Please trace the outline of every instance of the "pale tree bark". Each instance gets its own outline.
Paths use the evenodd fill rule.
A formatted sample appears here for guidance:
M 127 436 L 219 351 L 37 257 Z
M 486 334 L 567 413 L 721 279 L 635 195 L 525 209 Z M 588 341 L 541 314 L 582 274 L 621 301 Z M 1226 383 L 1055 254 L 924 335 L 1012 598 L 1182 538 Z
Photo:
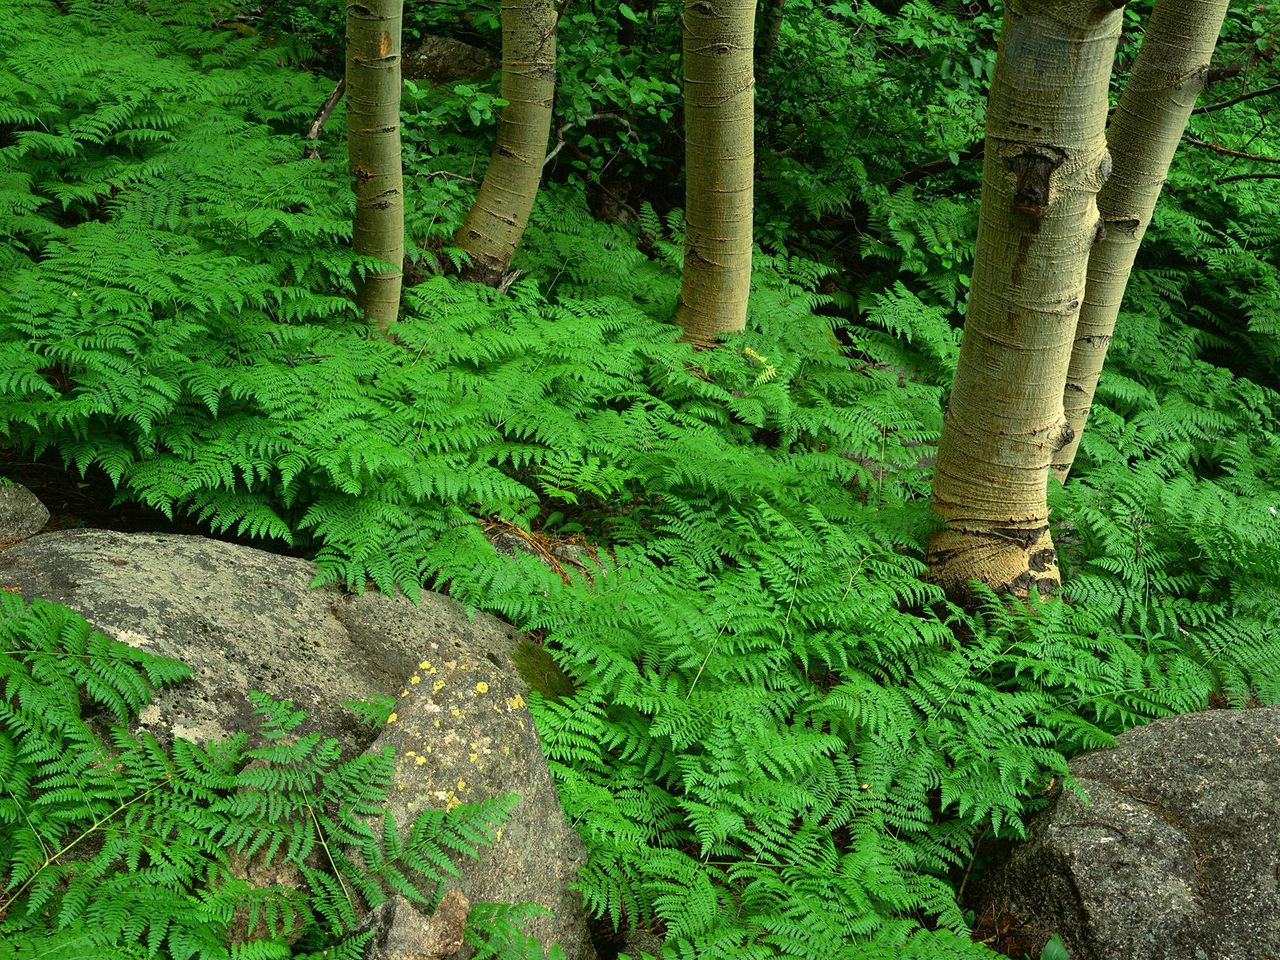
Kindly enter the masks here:
M 384 330 L 397 319 L 402 279 L 404 249 L 403 184 L 399 119 L 401 87 L 401 52 L 402 0 L 362 0 L 347 3 L 346 87 L 349 159 L 356 199 L 352 246 L 356 253 L 376 257 L 388 264 L 385 269 L 357 281 L 357 301 L 369 322 Z
M 677 318 L 687 341 L 707 346 L 720 335 L 744 329 L 749 295 L 753 230 L 754 133 L 754 71 L 753 67 L 755 0 L 686 0 L 683 19 L 684 89 L 686 152 L 686 229 L 685 256 Z
M 1086 278 L 1087 261 L 1099 220 L 1095 198 L 1110 168 L 1105 139 L 1109 81 L 1122 13 L 1107 0 L 1009 0 L 988 107 L 981 209 L 973 280 L 960 357 L 938 450 L 931 505 L 947 526 L 929 538 L 926 555 L 930 577 L 954 597 L 967 598 L 969 581 L 980 580 L 999 592 L 1022 596 L 1058 587 L 1057 557 L 1048 528 L 1047 481 L 1050 464 L 1071 433 L 1063 414 L 1062 395 Z
M 1196 100 L 1208 80 L 1209 64 L 1228 6 L 1228 0 L 1159 0 L 1147 26 L 1136 64 L 1107 131 L 1114 170 L 1096 199 L 1106 232 L 1089 256 L 1087 282 L 1064 393 L 1064 410 L 1074 436 L 1054 458 L 1053 473 L 1064 482 L 1071 469 L 1088 416 L 1130 274 L 1173 157 Z
M 478 195 L 454 241 L 472 260 L 465 276 L 495 286 L 501 283 L 527 225 L 539 186 L 550 134 L 555 79 L 557 10 L 553 0 L 503 0 L 501 11 L 503 42 L 501 97 L 508 102 L 501 110 L 495 147 Z

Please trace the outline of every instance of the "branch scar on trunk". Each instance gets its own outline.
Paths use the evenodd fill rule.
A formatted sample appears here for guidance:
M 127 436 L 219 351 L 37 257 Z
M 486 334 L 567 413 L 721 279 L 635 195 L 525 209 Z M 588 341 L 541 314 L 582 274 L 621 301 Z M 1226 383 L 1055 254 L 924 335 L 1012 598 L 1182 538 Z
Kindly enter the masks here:
M 1018 212 L 1037 219 L 1043 218 L 1047 214 L 1051 200 L 1052 175 L 1065 161 L 1067 154 L 1062 148 L 1050 145 L 1033 144 L 1024 146 L 1021 152 L 1005 159 L 1006 169 L 1014 176 L 1013 209 Z

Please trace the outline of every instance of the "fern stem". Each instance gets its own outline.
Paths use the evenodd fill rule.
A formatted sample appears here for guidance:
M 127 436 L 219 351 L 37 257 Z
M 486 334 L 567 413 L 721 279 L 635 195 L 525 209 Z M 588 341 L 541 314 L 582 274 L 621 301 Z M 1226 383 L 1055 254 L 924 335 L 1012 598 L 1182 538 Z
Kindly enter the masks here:
M 5 915 L 16 901 L 43 871 L 72 850 L 106 823 L 120 813 L 137 802 L 144 799 L 172 779 L 167 773 L 163 780 L 158 782 L 143 792 L 120 804 L 112 811 L 95 821 L 73 840 L 51 856 L 47 855 L 45 860 L 21 885 L 16 888 L 9 898 L 0 904 L 0 917 Z
M 315 814 L 312 805 L 307 797 L 303 796 L 302 800 L 306 807 L 316 832 L 316 836 L 334 875 L 342 887 L 345 896 L 353 916 L 357 914 L 355 904 L 350 890 L 333 856 L 324 831 Z

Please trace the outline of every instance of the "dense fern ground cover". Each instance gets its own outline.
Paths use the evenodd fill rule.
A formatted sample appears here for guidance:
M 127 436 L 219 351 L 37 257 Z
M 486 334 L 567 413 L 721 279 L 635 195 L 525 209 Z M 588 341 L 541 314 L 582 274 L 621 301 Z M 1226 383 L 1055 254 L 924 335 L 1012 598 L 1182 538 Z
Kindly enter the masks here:
M 1182 153 L 1130 294 L 1075 475 L 1052 495 L 1067 584 L 1062 596 L 1012 608 L 994 597 L 967 614 L 922 580 L 921 544 L 930 527 L 928 461 L 956 358 L 975 211 L 972 178 L 957 167 L 944 187 L 869 185 L 857 289 L 837 268 L 790 252 L 821 249 L 829 222 L 808 239 L 783 227 L 797 209 L 780 173 L 764 212 L 778 237 L 756 261 L 749 329 L 720 350 L 692 354 L 670 323 L 679 287 L 679 214 L 645 206 L 629 228 L 593 220 L 576 177 L 544 187 L 517 264 L 524 274 L 505 294 L 438 275 L 486 147 L 469 124 L 475 90 L 423 92 L 406 105 L 408 227 L 425 280 L 407 291 L 394 343 L 370 335 L 351 307 L 350 196 L 338 109 L 318 159 L 306 159 L 299 135 L 331 84 L 281 64 L 282 48 L 213 24 L 205 7 L 176 0 L 5 0 L 0 20 L 0 424 L 14 449 L 58 453 L 73 470 L 105 470 L 124 498 L 310 553 L 323 580 L 379 589 L 434 587 L 537 632 L 574 684 L 533 704 L 565 808 L 592 852 L 581 891 L 597 915 L 664 931 L 668 958 L 979 958 L 956 894 L 982 836 L 1012 837 L 1066 773 L 1066 758 L 1156 716 L 1205 708 L 1216 693 L 1232 703 L 1280 702 L 1280 280 L 1280 192 L 1276 181 L 1220 184 L 1211 152 Z M 491 524 L 592 544 L 604 570 L 562 577 L 529 557 L 496 554 L 484 531 Z M 1212 115 L 1219 137 L 1248 125 L 1226 110 Z M 798 56 L 799 35 L 784 31 L 776 57 Z M 842 157 L 850 191 L 867 166 Z M 940 15 L 913 3 L 908 25 Z M 909 34 L 884 45 L 914 56 Z M 925 58 L 939 78 L 947 58 Z

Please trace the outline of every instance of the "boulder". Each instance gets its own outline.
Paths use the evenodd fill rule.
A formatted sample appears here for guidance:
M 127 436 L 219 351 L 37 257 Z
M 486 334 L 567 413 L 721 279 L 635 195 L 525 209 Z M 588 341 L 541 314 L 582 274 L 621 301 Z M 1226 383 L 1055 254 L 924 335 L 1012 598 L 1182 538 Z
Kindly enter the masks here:
M 1120 736 L 1116 748 L 1084 754 L 1069 765 L 1089 801 L 1065 791 L 1033 820 L 1029 839 L 991 872 L 982 895 L 979 924 L 1037 951 L 1052 933 L 1060 934 L 1073 960 L 1272 960 L 1280 956 L 1280 707 L 1246 710 L 1218 710 L 1166 718 Z
M 434 35 L 425 35 L 417 42 L 406 48 L 402 55 L 402 75 L 407 80 L 427 82 L 436 85 L 461 81 L 473 81 L 486 80 L 499 68 L 499 62 L 488 51 L 450 37 Z
M 456 890 L 449 890 L 430 917 L 425 916 L 398 894 L 393 896 L 371 912 L 361 929 L 375 933 L 366 949 L 364 960 L 451 960 L 461 952 L 470 902 Z
M 557 941 L 570 958 L 587 957 L 592 949 L 584 924 L 576 938 L 566 943 L 563 923 L 555 919 L 566 914 L 581 916 L 581 899 L 567 888 L 585 861 L 580 840 L 561 815 L 556 791 L 538 746 L 536 730 L 525 700 L 528 690 L 517 677 L 484 656 L 467 656 L 439 646 L 427 649 L 415 672 L 410 676 L 380 737 L 370 749 L 375 753 L 392 746 L 396 764 L 389 804 L 398 827 L 404 831 L 427 806 L 449 808 L 482 798 L 518 792 L 522 802 L 498 831 L 496 842 L 480 849 L 479 860 L 459 859 L 460 887 L 473 902 L 516 903 L 535 902 L 552 913 L 530 919 L 523 927 L 547 946 Z M 543 814 L 547 808 L 557 812 L 554 818 Z
M 43 528 L 50 518 L 49 510 L 26 487 L 16 483 L 0 485 L 0 545 L 8 544 L 34 536 Z
M 307 730 L 322 730 L 353 752 L 397 746 L 397 785 L 391 808 L 400 821 L 423 807 L 515 793 L 522 795 L 498 846 L 460 864 L 459 892 L 468 902 L 536 900 L 556 912 L 527 926 L 544 944 L 561 943 L 569 960 L 595 960 L 580 897 L 567 889 L 586 856 L 580 838 L 565 822 L 524 700 L 530 691 L 522 677 L 544 676 L 555 669 L 540 649 L 499 619 L 480 614 L 470 619 L 462 606 L 442 595 L 423 591 L 420 604 L 378 594 L 350 595 L 335 587 L 310 589 L 316 568 L 306 561 L 199 537 L 83 529 L 43 534 L 0 552 L 0 588 L 54 601 L 78 611 L 99 630 L 133 646 L 183 660 L 196 671 L 191 681 L 159 693 L 139 721 L 163 743 L 178 735 L 203 743 L 254 725 L 246 691 L 259 690 L 308 711 Z M 396 943 L 414 942 L 413 929 L 424 921 L 409 903 L 395 903 L 377 915 L 398 928 L 379 931 L 383 960 L 414 960 L 419 954 L 394 952 Z M 397 721 L 380 732 L 364 726 L 341 703 L 379 695 L 400 696 Z M 453 923 L 432 919 L 420 928 L 434 930 L 439 951 L 452 940 Z
M 619 956 L 630 958 L 630 960 L 644 960 L 649 957 L 660 959 L 663 955 L 664 939 L 652 931 L 634 928 L 624 932 L 621 936 L 619 946 Z

